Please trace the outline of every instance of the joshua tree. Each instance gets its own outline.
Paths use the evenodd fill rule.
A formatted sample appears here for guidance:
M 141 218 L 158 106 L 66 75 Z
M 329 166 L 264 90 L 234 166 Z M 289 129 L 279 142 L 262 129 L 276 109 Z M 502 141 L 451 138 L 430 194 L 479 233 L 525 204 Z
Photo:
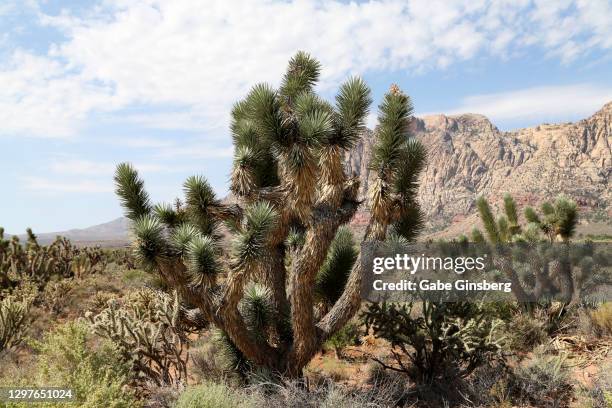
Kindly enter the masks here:
M 477 205 L 481 220 L 485 230 L 485 235 L 475 228 L 472 232 L 472 241 L 477 242 L 488 242 L 496 247 L 498 265 L 512 282 L 513 290 L 518 299 L 536 301 L 545 293 L 552 294 L 558 290 L 564 302 L 576 301 L 579 294 L 580 282 L 583 278 L 582 273 L 572 276 L 572 269 L 569 259 L 569 249 L 567 245 L 574 234 L 577 222 L 577 208 L 576 203 L 561 195 L 552 203 L 546 202 L 541 205 L 541 216 L 531 207 L 526 207 L 524 213 L 528 224 L 524 227 L 520 227 L 515 200 L 508 194 L 504 195 L 504 213 L 496 221 L 486 199 L 482 197 L 478 198 Z M 555 247 L 541 245 L 529 248 L 523 255 L 527 255 L 534 278 L 535 284 L 532 292 L 525 289 L 512 265 L 512 254 L 505 245 L 512 243 L 529 243 L 533 244 L 543 241 L 542 234 L 549 243 L 559 242 L 562 244 Z M 558 289 L 553 286 L 552 279 L 557 279 Z
M 236 103 L 232 111 L 231 131 L 235 148 L 230 187 L 236 202 L 229 204 L 218 199 L 203 176 L 191 176 L 184 184 L 184 205 L 162 204 L 153 206 L 135 169 L 128 163 L 118 165 L 115 177 L 117 193 L 133 225 L 136 251 L 143 263 L 159 274 L 168 286 L 177 290 L 186 304 L 193 306 L 199 315 L 223 331 L 232 344 L 254 367 L 265 368 L 276 374 L 296 377 L 328 338 L 343 327 L 359 308 L 363 269 L 357 256 L 345 256 L 353 242 L 340 227 L 349 223 L 361 203 L 357 200 L 358 180 L 345 174 L 343 162 L 345 154 L 363 135 L 364 121 L 371 103 L 370 90 L 360 78 L 352 78 L 341 84 L 333 105 L 319 97 L 312 91 L 319 77 L 320 64 L 306 53 L 299 52 L 291 60 L 278 91 L 265 84 L 255 85 L 244 99 Z M 425 153 L 423 146 L 409 135 L 412 107 L 410 99 L 394 84 L 379 106 L 379 120 L 371 162 L 376 179 L 369 190 L 371 218 L 363 240 L 383 240 L 392 233 L 412 240 L 423 223 L 416 199 L 417 178 L 424 165 Z M 234 237 L 227 256 L 219 241 L 219 225 L 224 222 Z M 324 308 L 317 307 L 321 299 L 331 303 Z M 321 281 L 336 286 L 321 290 Z

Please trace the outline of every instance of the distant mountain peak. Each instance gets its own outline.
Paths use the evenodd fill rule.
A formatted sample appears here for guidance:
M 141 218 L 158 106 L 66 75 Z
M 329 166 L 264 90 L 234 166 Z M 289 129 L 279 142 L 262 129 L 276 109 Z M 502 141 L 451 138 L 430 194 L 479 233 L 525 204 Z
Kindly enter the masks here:
M 592 116 L 579 122 L 551 125 L 542 125 L 507 132 L 501 131 L 485 116 L 471 113 L 456 115 L 428 115 L 422 118 L 415 118 L 412 125 L 413 132 L 423 143 L 428 151 L 428 163 L 420 180 L 419 199 L 423 205 L 430 231 L 446 228 L 458 222 L 474 223 L 473 219 L 466 219 L 475 213 L 475 200 L 480 194 L 490 198 L 494 203 L 500 201 L 506 192 L 512 193 L 521 204 L 533 204 L 552 199 L 561 192 L 573 197 L 585 211 L 606 211 L 612 198 L 609 182 L 612 175 L 611 130 L 612 101 Z M 347 168 L 361 177 L 360 199 L 367 199 L 366 192 L 372 178 L 367 165 L 373 142 L 373 134 L 370 130 L 363 139 L 346 157 Z M 358 222 L 367 222 L 367 217 L 361 215 Z

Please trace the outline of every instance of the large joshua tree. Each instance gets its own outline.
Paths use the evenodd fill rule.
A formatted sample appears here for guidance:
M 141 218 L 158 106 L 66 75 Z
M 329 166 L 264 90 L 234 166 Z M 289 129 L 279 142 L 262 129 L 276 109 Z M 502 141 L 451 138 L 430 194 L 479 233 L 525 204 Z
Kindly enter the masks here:
M 327 338 L 343 327 L 359 308 L 362 276 L 365 272 L 357 255 L 354 241 L 346 227 L 361 204 L 357 199 L 359 179 L 347 176 L 343 163 L 345 153 L 355 145 L 364 134 L 364 121 L 371 103 L 370 90 L 360 78 L 352 78 L 341 84 L 333 105 L 313 93 L 321 71 L 319 62 L 301 51 L 291 59 L 279 89 L 263 84 L 255 85 L 244 99 L 236 103 L 232 111 L 231 131 L 235 149 L 230 188 L 236 200 L 230 204 L 219 200 L 203 176 L 191 176 L 184 184 L 184 205 L 152 204 L 135 169 L 128 163 L 118 165 L 115 177 L 117 193 L 133 225 L 135 250 L 145 264 L 159 275 L 168 286 L 177 290 L 186 305 L 192 306 L 191 315 L 210 322 L 224 333 L 232 348 L 253 366 L 265 368 L 279 375 L 298 376 Z M 383 241 L 392 233 L 412 240 L 421 228 L 422 218 L 416 198 L 418 176 L 425 163 L 425 148 L 408 133 L 413 109 L 410 98 L 393 85 L 380 105 L 371 165 L 376 178 L 369 191 L 371 218 L 363 240 Z M 218 229 L 223 222 L 233 235 L 232 247 L 227 252 L 220 243 Z

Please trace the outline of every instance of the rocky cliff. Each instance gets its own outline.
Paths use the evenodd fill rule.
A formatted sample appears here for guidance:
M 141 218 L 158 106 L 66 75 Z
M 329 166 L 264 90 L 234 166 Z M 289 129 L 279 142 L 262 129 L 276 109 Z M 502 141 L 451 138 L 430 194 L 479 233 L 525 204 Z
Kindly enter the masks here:
M 470 224 L 474 222 L 475 200 L 479 195 L 484 195 L 494 202 L 499 202 L 505 192 L 511 193 L 520 203 L 533 205 L 562 193 L 569 195 L 581 205 L 583 214 L 597 214 L 605 219 L 610 216 L 608 207 L 612 198 L 609 183 L 612 172 L 612 101 L 592 116 L 576 123 L 546 124 L 509 132 L 500 131 L 484 115 L 466 114 L 454 116 L 436 115 L 413 119 L 412 127 L 414 135 L 424 143 L 428 151 L 428 165 L 422 176 L 419 196 L 428 221 L 428 232 L 443 230 L 457 224 Z M 346 164 L 349 172 L 358 174 L 362 178 L 361 194 L 363 199 L 371 178 L 367 165 L 373 141 L 373 132 L 368 132 L 367 137 L 347 155 Z M 367 214 L 361 213 L 357 218 L 356 223 L 366 222 Z

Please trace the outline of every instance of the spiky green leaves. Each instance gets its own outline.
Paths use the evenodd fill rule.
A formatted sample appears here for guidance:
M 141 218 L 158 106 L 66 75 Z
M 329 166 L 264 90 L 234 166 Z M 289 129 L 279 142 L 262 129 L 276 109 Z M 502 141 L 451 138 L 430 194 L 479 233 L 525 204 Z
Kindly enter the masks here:
M 479 197 L 477 201 L 477 205 L 481 220 L 485 229 L 485 231 L 490 242 L 496 244 L 500 242 L 501 240 L 500 234 L 492 212 L 488 202 L 484 197 Z
M 323 109 L 316 109 L 303 116 L 299 122 L 299 135 L 298 142 L 309 147 L 315 147 L 326 141 L 331 137 L 333 130 L 332 116 L 329 112 Z
M 527 221 L 531 223 L 540 224 L 540 220 L 535 210 L 531 207 L 526 207 L 524 211 L 524 214 Z
M 391 90 L 386 94 L 383 102 L 380 106 L 379 123 L 376 133 L 376 139 L 372 155 L 370 166 L 378 177 L 370 188 L 370 205 L 374 222 L 372 228 L 375 239 L 383 239 L 388 225 L 393 224 L 394 232 L 412 241 L 423 226 L 423 220 L 419 205 L 416 198 L 418 187 L 418 178 L 426 163 L 426 151 L 420 141 L 411 138 L 408 130 L 413 108 L 409 97 L 400 91 L 397 86 L 392 86 Z
M 414 241 L 425 226 L 425 217 L 417 202 L 406 203 L 402 206 L 399 219 L 392 224 L 394 233 L 402 237 L 408 241 Z
M 565 197 L 561 196 L 555 201 L 556 233 L 561 236 L 563 240 L 566 240 L 573 236 L 576 228 L 578 215 L 576 203 Z
M 379 107 L 379 124 L 376 136 L 376 142 L 373 151 L 371 166 L 373 170 L 385 172 L 388 169 L 395 169 L 400 166 L 405 144 L 409 136 L 408 131 L 408 127 L 412 116 L 413 108 L 410 98 L 399 90 L 398 86 L 393 86 L 390 91 L 386 94 L 383 101 Z
M 405 199 L 409 199 L 414 198 L 418 189 L 418 180 L 420 175 L 426 164 L 427 153 L 423 144 L 419 141 L 415 139 L 409 139 L 406 143 L 401 153 L 402 159 L 402 164 L 398 167 L 394 178 L 395 190 L 399 194 Z
M 287 248 L 292 249 L 299 249 L 304 245 L 305 241 L 305 232 L 294 228 L 291 228 L 289 232 L 285 241 Z
M 512 235 L 511 237 L 508 219 L 504 216 L 500 216 L 497 221 L 498 230 L 499 234 L 500 240 L 504 242 L 508 242 L 511 241 Z
M 267 329 L 274 319 L 274 307 L 272 301 L 272 293 L 268 288 L 260 284 L 251 282 L 245 288 L 243 297 L 239 305 L 240 312 L 248 329 L 257 337 L 262 338 L 264 337 Z
M 254 125 L 260 137 L 270 141 L 281 142 L 284 136 L 283 121 L 281 114 L 281 106 L 276 93 L 268 84 L 259 84 L 253 87 L 246 99 L 248 118 Z
M 536 242 L 541 239 L 540 238 L 540 227 L 539 223 L 531 222 L 530 222 L 524 230 L 522 234 L 523 238 L 528 242 Z
M 239 196 L 246 196 L 256 189 L 260 185 L 257 173 L 259 161 L 259 156 L 258 151 L 246 146 L 236 147 L 233 167 L 231 177 L 232 191 Z
M 525 208 L 525 217 L 531 223 L 538 226 L 540 230 L 548 236 L 550 241 L 554 240 L 556 236 L 560 236 L 562 240 L 567 241 L 574 235 L 578 219 L 578 210 L 575 202 L 565 196 L 561 195 L 555 200 L 554 204 L 549 202 L 545 202 L 541 204 L 542 216 L 539 216 L 533 208 L 529 207 Z
M 187 269 L 191 277 L 191 285 L 198 286 L 207 283 L 221 271 L 221 266 L 217 258 L 218 249 L 215 244 L 214 240 L 209 237 L 198 234 L 192 238 L 187 246 L 186 253 L 186 261 Z
M 488 203 L 482 196 L 478 199 L 477 204 L 481 219 L 486 231 L 490 243 L 511 242 L 535 242 L 540 240 L 540 231 L 547 235 L 548 239 L 552 242 L 558 237 L 565 241 L 569 240 L 575 233 L 578 215 L 576 203 L 564 196 L 558 196 L 554 203 L 545 202 L 540 206 L 542 214 L 538 214 L 532 207 L 526 207 L 524 211 L 525 218 L 529 224 L 523 230 L 519 224 L 515 200 L 507 193 L 504 197 L 504 206 L 505 216 L 500 216 L 496 224 Z
M 470 237 L 470 239 L 472 242 L 480 244 L 485 242 L 485 239 L 482 233 L 478 228 L 474 227 L 471 232 Z
M 173 228 L 180 224 L 180 223 L 184 221 L 183 217 L 171 204 L 167 203 L 159 203 L 154 206 L 153 210 L 153 214 L 163 223 L 169 228 Z
M 541 206 L 541 210 L 544 215 L 553 215 L 555 211 L 554 206 L 549 202 L 543 202 Z
M 212 234 L 216 225 L 215 221 L 210 214 L 210 208 L 218 204 L 213 189 L 204 177 L 198 175 L 189 177 L 184 184 L 184 190 L 187 214 L 191 222 L 198 226 L 203 234 L 208 235 Z
M 232 191 L 239 195 L 246 195 L 256 188 L 278 184 L 278 178 L 276 172 L 276 161 L 271 152 L 272 142 L 283 141 L 285 132 L 283 127 L 279 101 L 276 93 L 269 85 L 261 84 L 254 87 L 243 101 L 238 102 L 233 108 L 231 129 L 235 147 L 234 166 L 232 174 Z
M 513 198 L 510 194 L 506 193 L 504 196 L 504 208 L 505 212 L 508 222 L 508 227 L 510 235 L 515 235 L 520 234 L 521 230 L 518 218 L 518 214 L 515 202 Z
M 185 223 L 178 226 L 172 233 L 170 240 L 172 244 L 174 251 L 180 255 L 185 254 L 189 245 L 193 239 L 197 237 L 201 234 L 196 227 L 187 223 Z
M 349 228 L 345 226 L 341 226 L 338 230 L 334 239 L 331 244 L 325 261 L 318 273 L 316 277 L 315 286 L 315 292 L 320 301 L 331 307 L 339 298 L 344 290 L 347 281 L 358 255 L 353 236 Z
M 318 80 L 320 73 L 320 63 L 306 52 L 300 51 L 289 61 L 288 68 L 281 85 L 280 94 L 289 102 L 299 94 L 305 92 L 310 92 Z
M 134 247 L 137 258 L 144 265 L 150 268 L 154 267 L 158 258 L 166 255 L 166 245 L 164 233 L 164 227 L 159 219 L 151 215 L 143 215 L 135 220 L 133 224 L 133 232 L 135 236 Z
M 344 149 L 350 149 L 358 139 L 361 131 L 364 129 L 364 121 L 369 111 L 369 107 L 372 102 L 370 89 L 360 77 L 353 77 L 342 84 L 336 97 L 336 107 L 338 112 L 337 119 L 338 130 L 332 142 Z
M 253 263 L 263 259 L 267 253 L 267 245 L 272 231 L 278 221 L 278 214 L 268 202 L 257 202 L 246 208 L 242 231 L 236 237 L 233 246 L 235 260 L 238 266 L 252 266 Z
M 214 330 L 212 338 L 214 343 L 219 350 L 223 363 L 225 363 L 225 368 L 232 373 L 234 373 L 244 377 L 251 371 L 252 365 L 236 345 L 234 344 L 226 333 L 220 330 Z
M 555 200 L 554 204 L 547 202 L 543 203 L 541 207 L 544 214 L 543 220 L 540 227 L 552 237 L 559 235 L 562 240 L 566 241 L 574 235 L 578 216 L 576 203 L 566 197 L 561 195 Z
M 114 178 L 116 189 L 116 193 L 119 197 L 122 205 L 126 211 L 126 216 L 133 221 L 140 217 L 150 213 L 151 207 L 148 194 L 144 189 L 144 183 L 139 177 L 137 172 L 130 163 L 122 163 L 117 166 Z

